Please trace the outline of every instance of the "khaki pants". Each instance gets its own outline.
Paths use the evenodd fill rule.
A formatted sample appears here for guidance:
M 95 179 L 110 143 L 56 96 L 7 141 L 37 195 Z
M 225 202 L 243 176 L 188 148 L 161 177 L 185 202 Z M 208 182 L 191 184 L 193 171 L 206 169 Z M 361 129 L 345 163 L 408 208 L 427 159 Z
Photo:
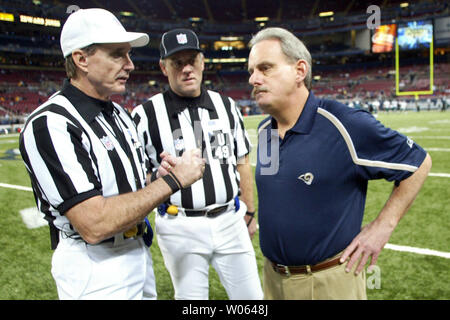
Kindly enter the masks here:
M 355 262 L 354 269 L 350 272 L 346 274 L 345 269 L 346 263 L 313 273 L 305 274 L 296 274 L 289 276 L 280 274 L 274 271 L 269 260 L 266 258 L 264 264 L 264 276 L 263 281 L 264 295 L 264 299 L 269 300 L 363 300 L 367 300 L 365 270 L 361 272 L 358 276 L 353 275 L 357 265 Z

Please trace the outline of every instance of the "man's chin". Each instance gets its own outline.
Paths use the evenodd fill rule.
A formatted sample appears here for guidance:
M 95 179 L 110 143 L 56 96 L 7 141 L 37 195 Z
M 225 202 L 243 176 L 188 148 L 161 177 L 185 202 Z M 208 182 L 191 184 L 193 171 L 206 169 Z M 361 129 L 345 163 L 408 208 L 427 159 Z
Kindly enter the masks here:
M 114 87 L 112 91 L 113 91 L 113 94 L 123 94 L 126 90 L 126 85 L 124 84 L 120 84 L 122 85 L 118 85 Z
M 189 86 L 187 87 L 183 87 L 181 90 L 183 91 L 179 93 L 181 94 L 179 95 L 186 97 L 195 97 L 199 96 L 199 95 L 201 91 L 199 87 L 197 86 Z
M 262 111 L 264 111 L 264 113 L 270 113 L 270 110 L 272 110 L 272 105 L 266 102 L 262 101 L 257 101 L 257 104 Z

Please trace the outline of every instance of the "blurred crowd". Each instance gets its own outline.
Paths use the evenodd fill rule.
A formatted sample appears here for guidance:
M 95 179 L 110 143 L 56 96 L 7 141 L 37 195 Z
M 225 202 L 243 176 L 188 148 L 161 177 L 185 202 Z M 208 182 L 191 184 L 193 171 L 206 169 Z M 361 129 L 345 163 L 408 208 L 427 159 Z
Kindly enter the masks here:
M 433 95 L 415 97 L 414 95 L 397 97 L 395 89 L 395 75 L 390 68 L 376 68 L 368 70 L 353 70 L 349 72 L 335 71 L 325 72 L 317 71 L 312 89 L 317 96 L 338 100 L 354 108 L 360 108 L 370 112 L 416 110 L 446 110 L 450 103 L 450 90 L 448 86 L 450 78 L 450 64 L 444 63 L 435 65 Z M 66 73 L 60 69 L 40 67 L 35 69 L 0 69 L 0 125 L 23 122 L 32 111 L 60 88 Z M 245 71 L 229 72 L 222 72 L 215 70 L 206 70 L 203 84 L 209 89 L 221 91 L 235 99 L 244 116 L 253 115 L 263 113 L 250 96 L 251 88 L 248 83 L 248 75 Z M 113 97 L 114 100 L 130 110 L 153 95 L 165 89 L 167 85 L 164 77 L 157 71 L 141 72 L 132 75 L 128 84 L 128 89 L 126 93 Z M 429 89 L 429 71 L 426 66 L 413 66 L 401 69 L 399 85 L 401 91 L 413 91 Z

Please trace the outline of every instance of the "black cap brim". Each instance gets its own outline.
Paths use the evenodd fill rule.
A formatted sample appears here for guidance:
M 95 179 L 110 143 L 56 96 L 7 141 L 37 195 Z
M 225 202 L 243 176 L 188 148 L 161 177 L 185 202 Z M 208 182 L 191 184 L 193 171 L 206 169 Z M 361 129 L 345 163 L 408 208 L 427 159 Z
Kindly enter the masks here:
M 195 47 L 189 46 L 185 46 L 187 47 L 179 47 L 168 52 L 163 56 L 161 56 L 161 59 L 164 59 L 169 57 L 178 52 L 188 50 L 194 50 L 199 52 L 203 52 L 204 51 Z

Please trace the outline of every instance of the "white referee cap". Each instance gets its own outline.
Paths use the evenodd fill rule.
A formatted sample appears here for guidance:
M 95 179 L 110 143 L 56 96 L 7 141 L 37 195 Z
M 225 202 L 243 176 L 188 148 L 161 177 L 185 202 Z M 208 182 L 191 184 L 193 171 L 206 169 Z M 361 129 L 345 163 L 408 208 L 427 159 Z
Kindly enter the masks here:
M 66 21 L 61 31 L 60 44 L 64 57 L 70 55 L 74 50 L 83 48 L 92 44 L 103 43 L 129 43 L 133 47 L 139 47 L 147 45 L 149 41 L 148 35 L 144 33 L 131 32 L 127 32 L 118 19 L 110 12 L 104 9 L 98 8 L 91 8 L 89 9 L 80 9 L 70 15 Z

